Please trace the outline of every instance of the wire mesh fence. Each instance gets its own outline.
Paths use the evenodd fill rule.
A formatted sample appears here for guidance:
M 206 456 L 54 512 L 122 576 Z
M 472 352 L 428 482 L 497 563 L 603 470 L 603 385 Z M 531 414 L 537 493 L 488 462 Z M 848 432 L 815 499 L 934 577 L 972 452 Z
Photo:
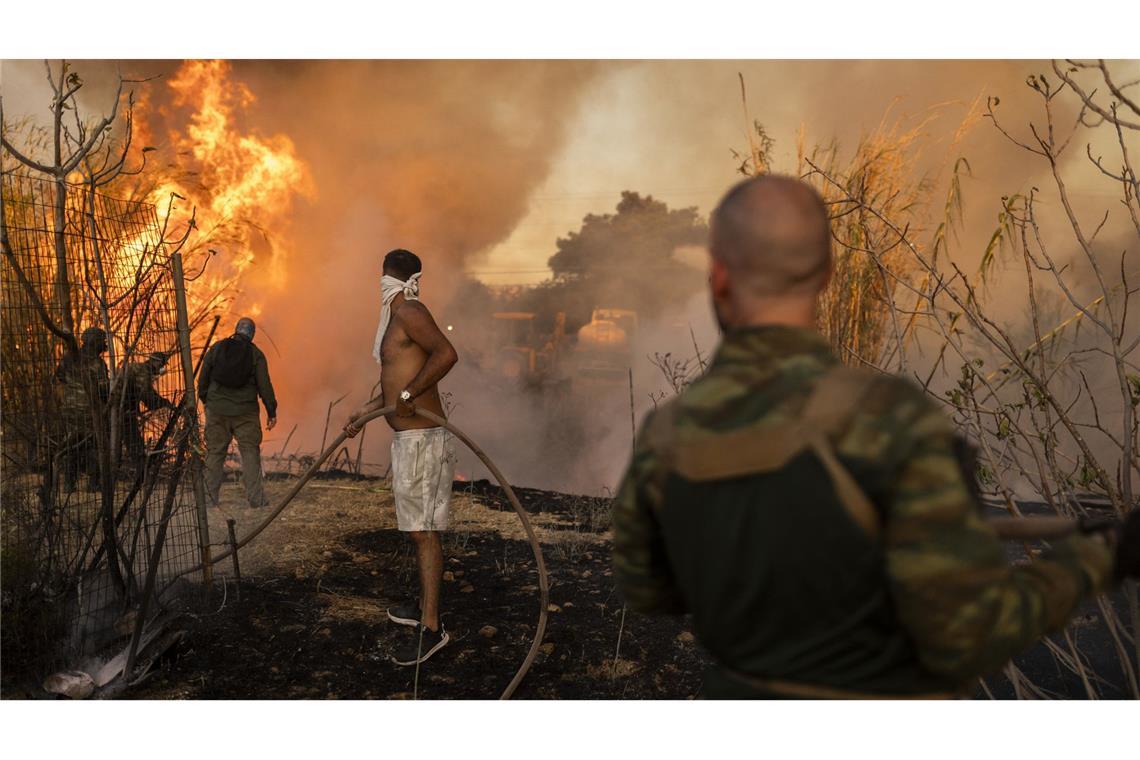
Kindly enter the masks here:
M 154 566 L 158 589 L 199 562 L 198 525 L 189 466 L 194 427 L 178 411 L 186 392 L 177 325 L 175 284 L 155 209 L 146 203 L 112 198 L 83 185 L 58 183 L 17 173 L 2 176 L 0 286 L 3 298 L 0 338 L 2 345 L 2 486 L 1 511 L 4 659 L 59 661 L 97 649 L 132 631 L 148 573 Z M 165 542 L 156 550 L 155 543 L 165 518 Z

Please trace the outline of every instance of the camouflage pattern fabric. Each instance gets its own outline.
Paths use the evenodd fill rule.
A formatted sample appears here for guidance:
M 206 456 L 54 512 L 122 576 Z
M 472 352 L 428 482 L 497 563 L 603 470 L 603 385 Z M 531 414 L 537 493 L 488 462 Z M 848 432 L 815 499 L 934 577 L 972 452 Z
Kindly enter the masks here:
M 109 392 L 109 372 L 105 361 L 99 356 L 81 350 L 78 354 L 73 352 L 65 355 L 56 369 L 57 396 L 64 425 L 69 429 L 76 430 L 90 431 L 92 426 L 90 389 L 94 390 L 102 401 L 106 402 Z
M 159 376 L 151 363 L 147 361 L 129 363 L 126 370 L 124 380 L 126 384 L 125 390 L 124 407 L 123 440 L 126 446 L 128 458 L 137 468 L 144 464 L 146 456 L 145 425 L 145 417 L 140 411 L 140 404 L 150 412 L 162 408 L 173 408 L 173 404 L 156 391 L 155 382 Z
M 99 490 L 99 466 L 94 437 L 93 416 L 93 405 L 106 403 L 109 392 L 109 374 L 107 365 L 101 356 L 82 349 L 78 352 L 68 352 L 61 360 L 55 371 L 55 386 L 58 415 L 54 425 L 56 440 L 62 452 L 61 465 L 65 488 L 70 491 L 76 488 L 78 476 L 82 473 L 87 475 L 90 490 Z M 98 396 L 94 400 L 91 396 L 92 391 Z
M 914 684 L 894 680 L 890 688 L 905 693 L 934 688 L 958 689 L 998 668 L 1045 633 L 1063 626 L 1083 596 L 1103 590 L 1110 582 L 1112 554 L 1100 539 L 1076 537 L 1059 542 L 1031 564 L 1013 567 L 1007 561 L 1003 545 L 986 523 L 962 473 L 955 430 L 936 404 L 911 382 L 884 374 L 873 380 L 857 410 L 828 438 L 834 451 L 874 504 L 882 520 L 878 561 L 879 584 L 893 631 L 870 631 L 869 635 L 902 637 L 899 657 L 913 659 L 912 666 L 895 668 Z M 773 326 L 732 330 L 727 333 L 707 372 L 670 403 L 667 418 L 675 434 L 723 434 L 795 420 L 819 379 L 839 363 L 824 338 L 814 331 Z M 643 423 L 631 461 L 613 504 L 615 577 L 628 605 L 636 611 L 682 613 L 700 607 L 698 599 L 687 599 L 681 588 L 695 588 L 687 576 L 694 564 L 670 555 L 668 547 L 687 546 L 692 536 L 668 534 L 670 468 L 652 430 L 660 409 Z M 847 673 L 832 669 L 814 683 L 873 692 L 886 687 L 860 679 L 853 664 Z M 833 549 L 818 546 L 819 536 L 809 531 L 786 538 L 788 556 L 815 556 Z M 756 676 L 795 680 L 794 662 L 782 672 L 755 672 L 747 662 L 723 662 L 723 666 Z M 802 614 L 802 610 L 756 609 L 749 612 L 758 623 Z M 728 547 L 737 536 L 726 533 L 717 540 L 714 525 L 701 528 L 714 538 L 706 561 L 718 562 L 716 540 Z M 713 510 L 717 505 L 690 498 L 687 509 Z M 819 588 L 838 587 L 843 577 L 819 579 Z M 813 599 L 796 597 L 795 603 L 810 609 Z M 732 642 L 719 641 L 720 651 L 734 651 Z M 770 578 L 780 581 L 780 566 L 774 566 Z M 767 558 L 754 555 L 749 562 L 764 563 Z M 869 632 L 853 629 L 852 638 Z
M 128 411 L 137 411 L 140 404 L 150 411 L 162 408 L 172 408 L 172 403 L 159 394 L 155 388 L 155 382 L 159 376 L 150 362 L 142 361 L 129 364 L 126 371 L 126 404 Z

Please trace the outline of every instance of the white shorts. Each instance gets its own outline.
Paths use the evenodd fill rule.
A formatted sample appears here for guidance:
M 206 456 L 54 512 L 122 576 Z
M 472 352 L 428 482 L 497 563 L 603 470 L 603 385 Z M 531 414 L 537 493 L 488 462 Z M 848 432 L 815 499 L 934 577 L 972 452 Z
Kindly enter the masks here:
M 448 528 L 449 507 L 455 462 L 453 437 L 444 427 L 395 431 L 391 446 L 392 479 L 398 530 L 403 531 L 439 531 Z

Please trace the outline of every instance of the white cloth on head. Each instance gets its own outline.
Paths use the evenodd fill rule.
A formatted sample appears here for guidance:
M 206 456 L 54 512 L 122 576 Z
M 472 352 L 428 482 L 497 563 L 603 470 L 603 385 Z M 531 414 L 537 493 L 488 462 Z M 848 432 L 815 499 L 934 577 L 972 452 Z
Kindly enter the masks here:
M 383 275 L 381 280 L 382 300 L 382 308 L 380 320 L 373 347 L 373 356 L 377 363 L 381 363 L 381 345 L 391 318 L 391 302 L 402 292 L 407 300 L 418 300 L 420 273 L 414 273 L 406 282 L 389 275 Z

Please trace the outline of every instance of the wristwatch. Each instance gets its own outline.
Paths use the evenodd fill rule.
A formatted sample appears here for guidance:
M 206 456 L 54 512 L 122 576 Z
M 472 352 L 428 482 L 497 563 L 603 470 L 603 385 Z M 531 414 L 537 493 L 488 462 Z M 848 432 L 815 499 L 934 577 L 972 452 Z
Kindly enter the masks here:
M 411 403 L 412 397 L 409 391 L 405 389 L 401 392 L 399 396 L 400 400 L 406 403 Z

